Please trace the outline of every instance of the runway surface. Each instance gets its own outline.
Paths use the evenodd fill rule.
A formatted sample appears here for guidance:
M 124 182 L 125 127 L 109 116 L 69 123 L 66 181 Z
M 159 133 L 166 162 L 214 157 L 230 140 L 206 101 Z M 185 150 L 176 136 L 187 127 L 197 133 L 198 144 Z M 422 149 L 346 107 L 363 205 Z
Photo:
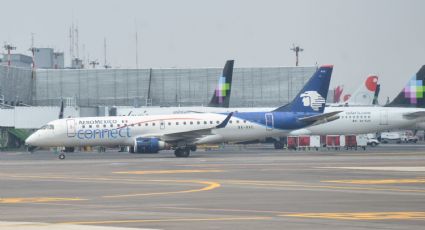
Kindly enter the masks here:
M 233 146 L 213 151 L 197 151 L 189 158 L 175 158 L 172 151 L 165 151 L 158 154 L 137 154 L 119 153 L 113 150 L 104 153 L 90 152 L 69 153 L 65 160 L 59 160 L 54 153 L 43 151 L 31 154 L 24 152 L 0 152 L 0 229 L 120 229 L 131 228 L 154 229 L 422 229 L 425 224 L 425 145 L 389 145 L 357 151 L 289 151 L 275 150 L 266 145 L 253 145 L 245 148 Z

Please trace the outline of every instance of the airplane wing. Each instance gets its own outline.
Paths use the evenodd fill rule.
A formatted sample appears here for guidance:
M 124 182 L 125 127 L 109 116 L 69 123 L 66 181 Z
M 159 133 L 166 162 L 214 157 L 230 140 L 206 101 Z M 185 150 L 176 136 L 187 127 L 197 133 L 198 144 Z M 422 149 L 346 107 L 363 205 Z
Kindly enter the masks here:
M 305 122 L 312 123 L 312 125 L 316 125 L 325 123 L 333 121 L 339 119 L 339 116 L 335 116 L 338 114 L 343 111 L 333 111 L 335 112 L 324 113 L 316 115 L 301 118 L 297 119 L 302 122 Z
M 189 142 L 190 142 L 208 135 L 211 135 L 212 133 L 211 131 L 215 129 L 225 128 L 233 115 L 233 111 L 227 115 L 227 116 L 221 123 L 216 126 L 210 127 L 211 128 L 196 129 L 188 131 L 182 132 L 169 133 L 157 135 L 153 134 L 141 136 L 144 137 L 157 137 L 166 142 L 176 142 L 181 140 L 185 140 Z
M 424 118 L 425 118 L 425 111 L 419 111 L 415 112 L 412 112 L 403 114 L 404 117 L 408 119 Z

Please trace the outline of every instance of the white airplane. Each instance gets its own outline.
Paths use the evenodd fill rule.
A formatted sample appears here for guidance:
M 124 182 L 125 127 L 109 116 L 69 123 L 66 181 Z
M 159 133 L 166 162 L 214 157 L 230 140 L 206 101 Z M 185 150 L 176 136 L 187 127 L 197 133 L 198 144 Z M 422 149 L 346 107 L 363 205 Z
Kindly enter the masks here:
M 383 107 L 370 107 L 364 106 L 342 107 L 326 107 L 325 112 L 328 113 L 335 111 L 342 111 L 339 115 L 340 119 L 327 123 L 292 131 L 290 135 L 339 135 L 360 134 L 373 133 L 391 130 L 404 129 L 425 129 L 425 97 L 424 93 L 425 69 L 425 64 L 409 81 L 408 83 L 394 100 L 390 104 Z
M 291 103 L 269 112 L 241 112 L 226 114 L 200 113 L 142 116 L 69 118 L 57 120 L 50 122 L 27 138 L 26 144 L 31 146 L 44 147 L 67 147 L 69 151 L 78 146 L 112 146 L 123 145 L 130 146 L 130 152 L 145 153 L 155 153 L 163 149 L 174 149 L 176 157 L 188 157 L 191 150 L 198 144 L 203 144 L 229 142 L 238 142 L 269 137 L 277 137 L 286 135 L 293 130 L 337 119 L 338 110 L 331 113 L 323 113 L 326 98 L 328 91 L 333 66 L 326 65 L 319 68 Z M 65 155 L 58 156 L 63 159 Z
M 372 105 L 373 101 L 378 89 L 378 76 L 374 75 L 369 75 L 365 80 L 363 84 L 352 93 L 347 101 L 339 103 L 333 104 L 328 104 L 325 106 L 363 106 Z

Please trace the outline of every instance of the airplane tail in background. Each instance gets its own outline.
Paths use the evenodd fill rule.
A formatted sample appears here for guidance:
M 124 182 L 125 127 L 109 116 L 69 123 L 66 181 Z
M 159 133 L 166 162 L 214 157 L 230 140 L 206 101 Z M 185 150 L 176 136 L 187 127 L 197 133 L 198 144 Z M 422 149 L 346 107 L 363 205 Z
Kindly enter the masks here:
M 297 95 L 292 102 L 284 106 L 277 108 L 274 112 L 285 112 L 289 111 L 296 112 L 314 112 L 323 113 L 328 92 L 332 73 L 333 67 L 332 65 L 324 65 L 319 68 L 310 79 L 303 88 Z
M 386 105 L 386 107 L 408 107 L 425 108 L 425 65 L 423 65 L 419 71 L 410 79 L 408 83 L 393 101 Z
M 211 100 L 207 106 L 210 107 L 221 107 L 228 108 L 229 106 L 231 90 L 232 78 L 233 72 L 234 60 L 228 60 L 225 65 L 222 75 L 219 78 L 218 84 L 215 89 L 212 97 Z
M 378 105 L 379 104 L 378 99 L 380 91 L 380 84 L 377 84 L 376 90 L 374 96 L 372 104 L 374 105 Z
M 346 103 L 347 104 L 351 106 L 352 105 L 372 105 L 377 88 L 378 76 L 374 75 L 369 75 L 366 79 L 366 81 L 362 84 L 360 88 L 359 88 L 354 92 Z

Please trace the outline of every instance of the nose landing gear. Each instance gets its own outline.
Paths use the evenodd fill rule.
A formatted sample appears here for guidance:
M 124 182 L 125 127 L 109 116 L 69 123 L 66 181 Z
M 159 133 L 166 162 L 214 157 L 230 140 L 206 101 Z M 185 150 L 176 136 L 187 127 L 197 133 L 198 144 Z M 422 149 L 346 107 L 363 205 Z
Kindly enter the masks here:
M 65 159 L 66 157 L 65 153 L 70 152 L 74 152 L 75 150 L 75 148 L 73 147 L 65 147 L 63 151 L 63 153 L 59 154 L 58 158 L 61 160 Z

